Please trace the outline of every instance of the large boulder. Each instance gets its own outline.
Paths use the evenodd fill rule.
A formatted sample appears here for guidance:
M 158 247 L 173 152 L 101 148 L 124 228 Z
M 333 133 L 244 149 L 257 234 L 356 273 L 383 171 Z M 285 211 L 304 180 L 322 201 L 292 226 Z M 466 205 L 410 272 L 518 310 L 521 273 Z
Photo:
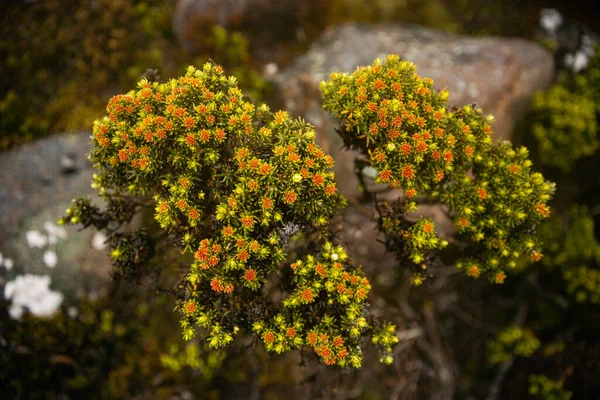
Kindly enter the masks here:
M 73 198 L 80 195 L 94 196 L 94 190 L 90 187 L 91 179 L 94 170 L 91 164 L 85 157 L 91 146 L 90 132 L 77 132 L 66 134 L 58 134 L 0 153 L 0 259 L 0 281 L 12 281 L 16 276 L 28 274 L 48 275 L 52 278 L 51 289 L 60 291 L 68 302 L 83 294 L 93 296 L 99 294 L 110 280 L 110 259 L 101 237 L 90 230 L 81 231 L 76 227 L 64 227 L 57 225 L 57 221 L 70 205 Z
M 190 52 L 198 51 L 198 43 L 204 41 L 209 28 L 214 24 L 218 24 L 230 30 L 240 30 L 251 40 L 250 44 L 253 51 L 253 58 L 265 61 L 269 61 L 277 52 L 281 41 L 294 41 L 302 38 L 302 33 L 296 30 L 302 10 L 312 3 L 305 0 L 179 0 L 176 7 L 173 18 L 173 29 L 183 47 Z
M 336 172 L 340 181 L 340 187 L 345 194 L 352 196 L 357 195 L 353 167 L 355 155 L 341 150 L 342 141 L 335 132 L 336 122 L 329 114 L 321 109 L 319 82 L 328 78 L 331 73 L 337 71 L 353 72 L 357 66 L 370 64 L 376 58 L 392 53 L 416 64 L 420 76 L 433 78 L 437 88 L 448 88 L 451 93 L 450 106 L 460 106 L 474 103 L 495 116 L 494 129 L 496 138 L 510 139 L 516 124 L 526 111 L 534 92 L 549 85 L 553 76 L 553 59 L 551 54 L 536 44 L 522 39 L 490 37 L 472 37 L 446 33 L 412 25 L 393 25 L 389 24 L 369 25 L 351 23 L 330 28 L 312 45 L 307 53 L 299 57 L 274 77 L 273 81 L 286 109 L 316 126 L 320 143 L 336 160 Z

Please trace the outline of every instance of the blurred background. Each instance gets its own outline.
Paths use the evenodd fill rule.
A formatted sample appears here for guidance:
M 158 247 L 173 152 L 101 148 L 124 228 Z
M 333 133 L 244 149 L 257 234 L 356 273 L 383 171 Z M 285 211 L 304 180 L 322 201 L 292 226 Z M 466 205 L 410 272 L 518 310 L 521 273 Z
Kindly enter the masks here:
M 600 399 L 600 342 L 596 336 L 600 321 L 600 187 L 597 134 L 600 111 L 600 14 L 596 1 L 429 0 L 0 0 L 0 398 L 13 399 L 263 399 L 299 398 L 348 399 Z M 335 157 L 339 186 L 352 204 L 343 214 L 344 237 L 352 246 L 350 252 L 375 283 L 371 302 L 381 315 L 396 322 L 401 342 L 395 347 L 396 362 L 388 368 L 378 363 L 376 354 L 368 355 L 361 371 L 339 371 L 306 361 L 301 353 L 270 357 L 248 337 L 222 351 L 209 351 L 202 340 L 183 342 L 168 285 L 168 273 L 177 262 L 163 266 L 166 273 L 137 285 L 113 280 L 104 236 L 55 224 L 75 195 L 95 195 L 89 184 L 94 168 L 86 161 L 93 119 L 102 117 L 109 97 L 132 90 L 142 75 L 164 80 L 182 75 L 189 64 L 199 66 L 210 60 L 223 66 L 253 101 L 284 109 L 315 124 L 321 146 Z M 376 240 L 375 222 L 354 200 L 359 197 L 352 153 L 342 150 L 332 118 L 321 110 L 318 83 L 334 71 L 350 71 L 392 52 L 416 64 L 420 75 L 433 78 L 438 88 L 448 87 L 452 105 L 474 104 L 495 115 L 494 136 L 528 146 L 537 170 L 558 184 L 552 218 L 539 229 L 546 255 L 539 265 L 517 268 L 504 285 L 494 286 L 467 278 L 450 267 L 441 269 L 428 285 L 410 288 L 408 277 Z M 434 218 L 446 236 L 454 234 L 449 223 L 433 205 L 422 212 Z

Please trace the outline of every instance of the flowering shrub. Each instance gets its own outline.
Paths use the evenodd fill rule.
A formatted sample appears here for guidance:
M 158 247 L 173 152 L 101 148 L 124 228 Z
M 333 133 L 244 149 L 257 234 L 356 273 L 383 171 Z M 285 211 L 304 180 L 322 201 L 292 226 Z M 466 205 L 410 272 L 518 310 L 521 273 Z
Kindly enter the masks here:
M 476 278 L 485 273 L 492 282 L 501 283 L 505 280 L 505 268 L 515 267 L 517 259 L 525 256 L 536 262 L 542 256 L 532 232 L 535 226 L 550 214 L 546 203 L 551 198 L 552 186 L 538 173 L 531 171 L 526 148 L 513 150 L 509 143 L 492 144 L 491 117 L 484 117 L 481 110 L 467 105 L 452 113 L 445 107 L 449 92 L 433 90 L 433 80 L 418 75 L 413 64 L 391 55 L 384 61 L 378 59 L 370 66 L 360 68 L 352 74 L 333 73 L 330 81 L 321 83 L 324 107 L 340 119 L 343 128 L 340 132 L 347 146 L 357 149 L 367 156 L 370 163 L 378 172 L 377 181 L 404 190 L 405 207 L 409 212 L 417 207 L 412 200 L 419 195 L 436 199 L 449 208 L 455 225 L 470 245 L 457 265 L 466 269 L 467 274 Z M 392 229 L 411 243 L 410 248 L 423 248 L 422 235 L 411 234 L 406 228 L 384 216 L 384 229 L 389 234 Z M 443 247 L 442 241 L 428 241 L 431 249 Z M 425 277 L 424 272 L 419 272 L 413 279 L 417 284 Z M 424 257 L 421 253 L 412 258 L 413 263 L 420 263 Z M 404 252 L 406 247 L 391 248 L 395 251 Z M 422 264 L 415 269 L 426 270 L 428 265 Z M 401 213 L 396 213 L 392 219 L 402 218 Z
M 234 78 L 224 76 L 220 67 L 207 64 L 200 70 L 190 67 L 184 77 L 161 84 L 142 80 L 137 91 L 114 97 L 107 106 L 108 116 L 95 123 L 93 133 L 94 146 L 90 156 L 99 171 L 92 184 L 107 201 L 107 211 L 101 211 L 87 199 L 78 199 L 62 221 L 106 229 L 112 249 L 111 253 L 120 274 L 132 277 L 153 257 L 153 239 L 144 231 L 127 234 L 114 232 L 120 222 L 130 220 L 136 209 L 133 196 L 151 197 L 155 205 L 155 219 L 181 246 L 182 252 L 193 254 L 193 261 L 188 271 L 180 305 L 184 338 L 189 339 L 195 335 L 197 324 L 209 329 L 209 344 L 215 348 L 227 345 L 240 330 L 255 330 L 269 350 L 279 352 L 309 344 L 329 364 L 360 366 L 359 338 L 371 327 L 365 316 L 365 302 L 370 286 L 369 281 L 348 260 L 343 250 L 323 240 L 323 251 L 291 265 L 292 274 L 281 284 L 288 295 L 282 309 L 260 294 L 271 275 L 286 273 L 279 268 L 286 258 L 285 248 L 290 237 L 301 231 L 313 231 L 325 239 L 329 219 L 346 203 L 337 190 L 331 167 L 334 161 L 314 143 L 315 132 L 311 126 L 300 120 L 291 120 L 284 111 L 273 113 L 264 105 L 258 108 L 244 100 Z M 393 339 L 379 338 L 385 353 Z
M 107 108 L 108 115 L 94 124 L 91 160 L 98 170 L 92 183 L 108 205 L 103 211 L 88 199 L 77 199 L 61 222 L 92 226 L 106 232 L 117 274 L 134 280 L 147 275 L 159 242 L 174 244 L 190 259 L 184 280 L 176 285 L 184 339 L 192 339 L 199 325 L 207 330 L 209 345 L 215 349 L 231 343 L 237 333 L 254 333 L 268 351 L 280 353 L 308 345 L 328 365 L 361 367 L 363 337 L 368 335 L 379 350 L 381 362 L 392 363 L 391 346 L 398 341 L 394 325 L 379 322 L 367 316 L 367 298 L 372 285 L 328 230 L 331 218 L 345 206 L 331 171 L 334 160 L 316 145 L 314 127 L 281 111 L 273 113 L 265 104 L 258 107 L 244 99 L 235 78 L 224 76 L 221 67 L 206 63 L 202 69 L 189 67 L 185 76 L 162 83 L 141 80 L 137 90 L 111 98 Z M 334 74 L 331 82 L 322 84 L 326 107 L 343 120 L 344 129 L 341 133 L 347 145 L 362 150 L 379 173 L 377 180 L 403 190 L 406 198 L 427 195 L 444 203 L 451 209 L 458 230 L 467 239 L 464 259 L 458 263 L 474 278 L 485 272 L 493 282 L 502 283 L 505 269 L 523 255 L 536 260 L 541 257 L 531 232 L 536 223 L 547 216 L 551 186 L 538 174 L 531 172 L 526 149 L 513 150 L 508 143 L 492 145 L 489 119 L 468 105 L 453 113 L 446 109 L 447 92 L 434 92 L 431 80 L 417 77 L 413 65 L 391 55 L 384 64 L 377 60 L 373 66 L 360 69 L 353 75 Z M 400 214 L 416 209 L 416 202 L 404 201 L 387 207 L 379 224 L 387 234 L 387 245 L 413 264 L 413 283 L 421 283 L 433 259 L 432 252 L 448 245 L 435 234 L 433 221 L 424 219 L 408 224 Z M 157 235 L 143 229 L 127 233 L 119 229 L 144 207 L 151 207 L 162 232 Z M 301 231 L 308 239 L 305 248 L 285 266 L 289 239 Z

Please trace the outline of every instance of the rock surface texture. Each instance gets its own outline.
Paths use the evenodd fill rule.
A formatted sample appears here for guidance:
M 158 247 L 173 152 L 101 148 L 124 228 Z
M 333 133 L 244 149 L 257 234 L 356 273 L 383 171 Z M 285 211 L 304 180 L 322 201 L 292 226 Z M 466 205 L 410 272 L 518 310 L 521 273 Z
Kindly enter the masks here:
M 26 273 L 52 276 L 52 287 L 58 289 L 68 297 L 84 293 L 94 295 L 108 279 L 111 264 L 101 237 L 97 236 L 90 230 L 80 231 L 76 228 L 58 226 L 57 221 L 70 205 L 73 198 L 80 195 L 94 196 L 94 190 L 89 186 L 94 169 L 85 157 L 90 148 L 90 132 L 77 132 L 66 134 L 59 134 L 0 153 L 0 253 L 6 258 L 13 260 L 14 268 L 0 268 L 0 279 L 11 280 L 17 275 Z

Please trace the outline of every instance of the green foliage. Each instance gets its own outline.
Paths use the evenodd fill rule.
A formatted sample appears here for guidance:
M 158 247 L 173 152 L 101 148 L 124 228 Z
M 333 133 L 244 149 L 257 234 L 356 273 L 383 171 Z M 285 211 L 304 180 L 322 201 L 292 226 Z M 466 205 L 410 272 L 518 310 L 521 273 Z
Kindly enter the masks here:
M 548 91 L 536 93 L 532 104 L 531 129 L 534 136 L 537 141 L 539 157 L 542 164 L 559 168 L 564 172 L 569 172 L 577 160 L 584 157 L 593 155 L 599 147 L 598 134 L 598 115 L 600 111 L 600 50 L 598 50 L 583 73 L 573 75 L 566 71 L 562 72 L 557 82 Z
M 506 361 L 515 356 L 530 357 L 539 348 L 541 344 L 539 340 L 531 330 L 520 327 L 516 325 L 511 325 L 500 332 L 495 339 L 488 344 L 488 361 L 493 364 L 498 364 Z
M 106 91 L 116 84 L 128 85 L 144 71 L 133 65 L 164 65 L 163 54 L 165 31 L 170 29 L 170 11 L 164 2 L 157 0 L 121 1 L 105 0 L 90 2 L 83 0 L 74 1 L 51 0 L 25 5 L 8 6 L 3 18 L 0 44 L 0 54 L 6 62 L 2 64 L 0 71 L 7 85 L 0 86 L 0 149 L 13 143 L 57 130 L 80 128 L 89 124 L 90 118 L 101 111 Z
M 196 343 L 188 343 L 183 350 L 177 344 L 173 344 L 167 353 L 162 354 L 160 358 L 161 364 L 165 367 L 175 372 L 179 371 L 186 367 L 198 370 L 206 380 L 212 379 L 215 374 L 215 371 L 222 367 L 223 362 L 227 354 L 222 351 L 209 351 L 206 356 L 202 352 L 200 346 Z
M 532 106 L 534 123 L 532 127 L 532 131 L 539 144 L 539 155 L 542 163 L 560 168 L 565 171 L 570 170 L 574 162 L 580 158 L 594 153 L 598 147 L 597 132 L 598 128 L 596 116 L 597 108 L 593 100 L 579 94 L 571 92 L 564 85 L 556 84 L 546 92 L 536 92 Z
M 578 302 L 600 303 L 600 270 L 597 265 L 600 260 L 600 243 L 596 240 L 594 221 L 590 215 L 587 207 L 573 204 L 564 216 L 558 216 L 541 225 L 540 230 L 540 236 L 545 243 L 546 253 L 543 264 L 551 268 L 559 268 L 567 285 L 566 290 L 573 295 Z
M 449 208 L 458 231 L 471 241 L 470 252 L 457 266 L 467 268 L 468 275 L 477 277 L 484 271 L 492 282 L 503 283 L 505 276 L 504 270 L 515 266 L 517 260 L 524 256 L 536 261 L 542 256 L 531 230 L 550 213 L 547 204 L 554 187 L 545 181 L 540 173 L 533 173 L 526 148 L 513 150 L 509 143 L 492 144 L 490 118 L 483 118 L 481 110 L 465 106 L 455 112 L 446 110 L 447 91 L 438 92 L 432 89 L 433 80 L 419 77 L 412 63 L 400 60 L 398 56 L 390 55 L 385 61 L 376 60 L 373 65 L 360 68 L 352 74 L 333 73 L 330 81 L 320 83 L 325 107 L 341 120 L 343 127 L 340 133 L 347 146 L 358 149 L 367 157 L 372 167 L 379 171 L 376 181 L 389 184 L 392 188 L 402 188 L 407 199 L 422 195 L 439 200 Z
M 572 396 L 571 392 L 563 388 L 564 382 L 553 380 L 544 375 L 531 375 L 529 378 L 529 394 L 539 399 L 546 400 L 570 400 Z

